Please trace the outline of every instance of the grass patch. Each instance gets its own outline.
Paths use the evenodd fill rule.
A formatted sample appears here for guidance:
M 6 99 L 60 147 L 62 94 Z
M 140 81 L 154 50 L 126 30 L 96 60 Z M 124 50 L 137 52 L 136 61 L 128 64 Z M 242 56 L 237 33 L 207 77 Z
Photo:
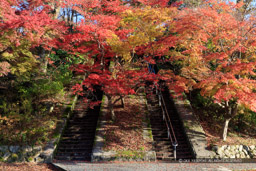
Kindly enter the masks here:
M 116 157 L 119 158 L 134 159 L 142 159 L 140 160 L 144 159 L 145 153 L 145 152 L 134 151 L 128 150 L 124 150 L 126 151 L 117 151 Z

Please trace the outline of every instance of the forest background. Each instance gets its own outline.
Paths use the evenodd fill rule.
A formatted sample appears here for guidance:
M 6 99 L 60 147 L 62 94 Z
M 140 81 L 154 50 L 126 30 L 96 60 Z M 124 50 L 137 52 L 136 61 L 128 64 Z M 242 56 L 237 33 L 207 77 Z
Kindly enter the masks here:
M 232 130 L 241 131 L 242 125 L 247 128 L 246 130 L 254 129 L 256 124 L 256 109 L 255 54 L 256 38 L 255 25 L 256 21 L 254 1 L 250 0 L 241 1 L 201 0 L 185 1 L 153 0 L 69 0 L 64 1 L 50 0 L 1 0 L 0 5 L 0 134 L 0 143 L 5 144 L 27 144 L 44 143 L 53 135 L 49 136 L 56 127 L 56 122 L 62 117 L 59 110 L 53 112 L 51 106 L 59 106 L 66 103 L 67 92 L 73 91 L 73 93 L 83 96 L 85 103 L 94 96 L 95 88 L 100 87 L 108 99 L 113 121 L 115 118 L 113 97 L 118 96 L 122 99 L 127 95 L 134 94 L 139 87 L 145 86 L 145 82 L 153 82 L 156 86 L 160 80 L 165 81 L 167 86 L 178 94 L 189 97 L 195 109 L 203 108 L 211 112 L 200 114 L 211 118 L 212 124 L 216 121 L 223 123 L 221 134 L 222 139 L 226 141 L 229 123 L 233 119 Z M 148 72 L 148 64 L 156 65 L 160 68 L 157 74 Z M 100 99 L 90 105 L 92 106 L 99 104 Z M 112 68 L 108 69 L 111 63 Z

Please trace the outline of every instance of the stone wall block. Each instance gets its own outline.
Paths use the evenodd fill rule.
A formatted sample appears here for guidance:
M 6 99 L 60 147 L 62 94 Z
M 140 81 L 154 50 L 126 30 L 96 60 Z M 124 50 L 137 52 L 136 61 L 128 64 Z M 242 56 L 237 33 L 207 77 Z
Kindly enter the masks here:
M 3 156 L 4 157 L 2 157 L 5 162 L 11 155 L 11 153 L 10 152 L 6 152 Z
M 30 146 L 23 146 L 21 149 L 22 151 L 26 153 L 34 151 L 32 150 L 34 149 Z
M 250 150 L 250 148 L 248 146 L 244 145 L 243 146 L 243 150 L 244 148 L 247 152 L 247 154 Z
M 242 151 L 243 147 L 243 145 L 239 145 L 239 151 Z
M 244 149 L 242 150 L 245 155 L 249 155 L 248 154 L 247 150 Z
M 0 151 L 4 153 L 6 153 L 8 150 L 8 146 L 0 146 Z
M 17 153 L 19 151 L 20 147 L 18 146 L 9 146 L 9 151 L 12 153 Z
M 252 152 L 255 148 L 255 145 L 251 145 L 250 147 L 249 145 L 250 150 L 252 150 Z

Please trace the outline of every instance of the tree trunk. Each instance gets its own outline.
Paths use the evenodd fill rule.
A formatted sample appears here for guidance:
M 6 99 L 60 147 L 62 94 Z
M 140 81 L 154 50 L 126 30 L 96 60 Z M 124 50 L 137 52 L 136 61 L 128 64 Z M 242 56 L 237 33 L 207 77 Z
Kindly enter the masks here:
M 63 10 L 62 20 L 65 21 L 65 18 L 66 12 L 67 11 Z
M 40 54 L 39 55 L 41 59 L 42 62 L 40 68 L 41 66 L 41 70 L 43 74 L 46 74 L 47 72 L 48 58 L 47 60 L 48 54 L 43 47 L 41 47 Z
M 67 22 L 68 26 L 70 23 L 70 17 L 71 19 L 70 14 L 70 10 L 71 9 L 67 8 Z
M 123 108 L 125 108 L 124 97 L 121 96 L 120 99 L 121 97 L 121 104 Z
M 74 21 L 74 14 L 75 12 L 72 8 L 71 13 L 71 25 L 73 25 Z
M 224 121 L 222 136 L 223 141 L 226 141 L 228 130 L 228 126 L 230 121 L 237 113 L 238 105 L 236 104 L 230 105 L 227 101 L 225 105 L 226 112 L 225 123 Z
M 44 55 L 43 62 L 43 71 L 42 71 L 45 75 L 47 73 L 48 65 L 49 62 L 48 59 L 50 56 L 51 52 L 47 51 L 46 51 Z
M 226 119 L 224 124 L 223 129 L 222 137 L 223 141 L 226 141 L 228 129 L 229 122 L 231 119 L 232 118 L 227 118 L 229 119 Z
M 49 51 L 45 51 L 45 49 L 42 49 L 41 53 L 40 55 L 43 61 L 41 68 L 42 66 L 42 71 L 45 75 L 47 73 L 48 63 L 48 59 L 50 55 L 50 52 Z M 57 19 L 59 15 L 61 8 L 60 6 L 56 6 L 56 4 L 54 3 L 52 3 L 51 6 L 53 10 L 53 15 L 54 13 L 53 19 Z
M 43 66 L 43 73 L 46 74 L 47 72 L 48 63 L 48 59 L 47 58 L 49 54 L 45 55 Z
M 116 118 L 115 113 L 113 107 L 112 99 L 111 96 L 107 96 L 108 100 L 108 107 L 111 115 L 111 119 L 113 122 Z
M 76 11 L 76 21 L 75 19 L 76 22 L 75 23 L 77 27 L 78 19 L 78 13 Z

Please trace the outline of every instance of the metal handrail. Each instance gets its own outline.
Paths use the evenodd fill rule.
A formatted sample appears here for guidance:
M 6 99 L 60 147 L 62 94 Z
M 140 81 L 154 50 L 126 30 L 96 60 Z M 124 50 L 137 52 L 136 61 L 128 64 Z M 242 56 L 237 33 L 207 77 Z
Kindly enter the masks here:
M 160 90 L 157 89 L 157 86 L 156 88 L 156 93 L 158 94 L 159 100 L 159 104 L 161 107 L 163 115 L 163 120 L 164 120 L 166 125 L 168 129 L 167 132 L 168 130 L 167 134 L 168 132 L 168 137 L 170 140 L 172 144 L 174 152 L 174 158 L 176 161 L 176 149 L 178 145 L 178 144 L 172 124 L 170 118 L 168 111 L 166 107 L 166 105 Z M 172 137 L 173 135 L 173 139 Z

